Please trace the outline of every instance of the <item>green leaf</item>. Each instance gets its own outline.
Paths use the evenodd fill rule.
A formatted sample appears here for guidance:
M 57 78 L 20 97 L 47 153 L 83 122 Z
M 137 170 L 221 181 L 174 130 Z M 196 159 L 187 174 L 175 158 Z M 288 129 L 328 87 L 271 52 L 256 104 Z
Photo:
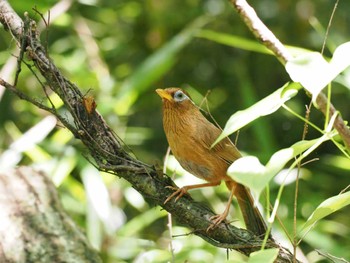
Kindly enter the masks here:
M 32 126 L 29 130 L 22 134 L 11 144 L 7 150 L 3 151 L 0 155 L 0 169 L 3 170 L 14 167 L 20 162 L 24 153 L 30 157 L 33 161 L 37 161 L 49 160 L 51 157 L 47 152 L 37 145 L 44 140 L 55 127 L 57 122 L 56 118 L 50 115 L 49 115 L 36 124 Z
M 155 211 L 154 209 L 149 209 L 151 210 L 146 211 L 130 220 L 121 228 L 118 231 L 118 236 L 132 236 L 146 229 L 153 223 L 160 218 L 167 216 L 167 212 L 163 210 L 157 211 L 159 210 Z
M 321 219 L 337 211 L 350 204 L 350 191 L 343 193 L 336 196 L 331 197 L 322 202 L 315 210 L 307 220 L 305 224 L 302 229 L 305 230 L 310 228 L 314 224 Z
M 268 263 L 274 263 L 278 255 L 279 249 L 275 248 L 271 248 L 273 249 L 267 249 L 258 251 L 251 253 L 249 258 L 248 263 L 262 263 L 260 262 Z
M 202 38 L 216 42 L 220 44 L 237 48 L 244 50 L 270 55 L 274 55 L 274 53 L 267 48 L 267 47 L 260 43 L 255 40 L 252 40 L 229 34 L 217 32 L 210 30 L 204 29 L 197 32 L 196 37 Z M 291 54 L 295 56 L 309 51 L 309 50 L 303 48 L 292 46 L 285 46 Z
M 282 87 L 263 99 L 246 109 L 235 113 L 231 116 L 224 127 L 223 131 L 214 143 L 213 146 L 221 140 L 226 137 L 243 127 L 249 123 L 262 116 L 271 114 L 276 111 L 287 101 L 297 94 L 297 92 L 300 86 L 293 83 L 291 84 L 287 84 Z
M 167 43 L 144 61 L 140 65 L 131 76 L 124 81 L 119 91 L 116 99 L 115 112 L 119 115 L 123 115 L 127 113 L 140 94 L 146 90 L 149 86 L 161 78 L 176 62 L 176 55 L 193 39 L 195 32 L 209 21 L 209 17 L 201 17 L 196 20 Z
M 235 181 L 244 185 L 248 187 L 252 190 L 254 196 L 258 198 L 263 190 L 274 176 L 283 169 L 287 162 L 306 151 L 303 157 L 307 156 L 310 152 L 316 148 L 325 141 L 331 138 L 326 134 L 319 138 L 312 140 L 307 141 L 307 140 L 297 142 L 288 148 L 282 149 L 273 154 L 268 162 L 265 166 L 261 164 L 258 158 L 254 156 L 247 156 L 240 158 L 233 163 L 228 169 L 227 174 L 232 177 Z
M 300 82 L 313 96 L 313 100 L 314 102 L 321 90 L 335 78 L 350 65 L 350 60 L 345 58 L 350 58 L 350 42 L 346 42 L 338 47 L 334 52 L 332 60 L 328 63 L 319 52 L 307 52 L 287 62 L 285 67 L 292 80 L 296 82 Z
M 232 35 L 223 33 L 219 33 L 214 31 L 208 30 L 199 30 L 197 34 L 196 35 L 197 37 L 207 39 L 215 42 L 233 47 L 239 48 L 245 50 L 252 51 L 260 53 L 268 54 L 272 55 L 273 53 L 263 45 L 254 40 L 255 41 L 251 40 L 237 36 Z

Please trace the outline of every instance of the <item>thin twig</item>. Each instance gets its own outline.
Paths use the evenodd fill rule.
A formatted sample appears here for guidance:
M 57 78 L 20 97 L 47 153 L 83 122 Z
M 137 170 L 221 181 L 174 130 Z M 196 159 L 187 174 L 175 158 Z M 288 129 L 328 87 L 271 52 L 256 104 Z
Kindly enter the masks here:
M 302 167 L 308 164 L 313 162 L 321 160 L 318 158 L 314 158 L 309 160 L 308 160 L 302 163 L 301 162 L 301 167 Z
M 172 221 L 172 217 L 171 213 L 168 213 L 167 217 L 168 223 L 167 222 L 167 227 L 169 231 L 169 237 L 170 241 L 169 244 L 169 248 L 172 258 L 172 262 L 174 263 L 175 261 L 175 257 L 173 243 L 173 239 L 172 228 L 173 226 Z M 166 170 L 171 150 L 169 146 L 168 145 L 167 150 L 164 158 L 163 173 L 164 174 L 166 174 Z
M 25 100 L 40 108 L 53 114 L 55 114 L 54 110 L 53 109 L 48 107 L 36 100 L 30 97 L 24 93 L 19 90 L 15 87 L 7 82 L 1 78 L 0 79 L 0 84 L 13 93 L 21 99 Z
M 301 167 L 301 160 L 299 161 L 297 165 L 297 173 L 295 187 L 294 199 L 294 203 L 293 208 L 294 208 L 293 215 L 293 243 L 292 241 L 293 247 L 293 262 L 296 262 L 296 256 L 298 240 L 297 237 L 297 211 L 298 199 L 299 183 Z M 312 104 L 311 100 L 308 106 L 306 106 L 305 119 L 309 121 Z M 308 132 L 308 123 L 304 121 L 304 126 L 302 134 L 302 140 L 305 140 L 306 136 Z
M 47 15 L 48 17 L 46 21 L 45 17 L 36 7 L 32 9 L 41 17 L 41 22 L 42 20 L 44 24 L 46 29 L 45 42 L 45 52 L 48 56 L 49 55 L 48 52 L 49 34 L 49 27 L 50 25 L 51 13 L 49 9 Z
M 52 109 L 56 110 L 56 108 L 49 95 L 47 92 L 45 85 L 41 80 L 34 70 L 33 70 L 31 65 L 25 61 L 23 60 L 22 59 L 22 64 L 23 62 L 32 73 L 42 88 L 52 108 Z
M 328 25 L 326 30 L 324 39 L 321 50 L 321 54 L 325 53 L 324 52 L 324 51 L 326 44 L 330 29 L 334 16 L 336 10 L 339 2 L 339 0 L 336 0 L 336 4 L 335 2 L 331 15 L 331 16 L 329 20 Z
M 213 121 L 217 128 L 218 127 L 222 132 L 222 128 L 221 127 L 214 117 L 211 113 L 209 106 L 208 99 L 209 94 L 210 96 L 211 90 L 208 90 L 206 94 L 201 102 L 198 107 L 199 109 L 209 116 L 212 121 Z M 239 129 L 236 133 L 235 140 L 233 144 L 235 145 L 233 146 L 237 146 L 239 134 Z M 202 104 L 204 104 L 204 102 L 206 106 L 206 110 L 202 109 Z M 232 143 L 231 139 L 230 142 Z
M 349 263 L 350 262 L 346 260 L 346 259 L 334 256 L 326 252 L 322 252 L 321 250 L 317 249 L 314 250 L 320 255 L 326 258 L 332 262 L 336 263 L 337 262 Z
M 342 190 L 341 191 L 339 194 L 345 193 L 349 188 L 350 190 L 350 184 Z

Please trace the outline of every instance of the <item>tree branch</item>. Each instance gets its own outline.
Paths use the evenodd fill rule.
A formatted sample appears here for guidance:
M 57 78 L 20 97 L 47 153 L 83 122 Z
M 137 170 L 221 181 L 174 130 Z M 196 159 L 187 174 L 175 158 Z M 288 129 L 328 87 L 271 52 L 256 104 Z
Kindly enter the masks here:
M 23 24 L 22 20 L 12 8 L 6 0 L 1 0 L 0 3 L 0 21 L 3 25 L 5 29 L 10 31 L 10 32 L 17 41 L 20 42 L 21 36 L 22 36 Z
M 249 29 L 257 39 L 263 43 L 266 47 L 272 51 L 281 62 L 284 65 L 294 57 L 291 54 L 281 42 L 277 38 L 266 26 L 257 15 L 253 8 L 244 0 L 230 0 L 231 3 L 241 17 L 244 22 Z M 348 152 L 350 152 L 350 130 L 340 115 L 338 114 L 334 123 L 334 127 L 338 132 L 341 137 Z M 329 108 L 327 107 L 328 99 L 326 95 L 322 91 L 317 98 L 316 103 L 320 111 L 326 116 L 332 116 L 337 110 L 331 102 Z
M 215 246 L 239 251 L 244 254 L 248 255 L 260 249 L 263 239 L 246 230 L 237 228 L 223 223 L 213 230 L 208 232 L 206 230 L 211 223 L 210 219 L 214 214 L 210 209 L 192 200 L 189 196 L 185 196 L 176 202 L 172 201 L 164 204 L 165 199 L 173 192 L 165 186 L 174 186 L 173 180 L 154 168 L 135 159 L 126 151 L 122 141 L 117 136 L 108 126 L 100 114 L 95 110 L 93 98 L 88 99 L 83 96 L 78 87 L 64 77 L 47 55 L 38 38 L 35 23 L 26 16 L 24 23 L 11 11 L 6 0 L 0 0 L 0 4 L 7 12 L 0 11 L 0 22 L 6 24 L 6 28 L 10 30 L 18 43 L 23 43 L 20 39 L 25 38 L 25 52 L 40 73 L 46 80 L 50 88 L 59 95 L 73 120 L 69 125 L 65 125 L 88 149 L 95 162 L 96 167 L 100 170 L 114 174 L 125 179 L 150 202 L 154 203 L 162 207 L 173 215 L 179 223 L 192 229 L 194 233 Z M 279 248 L 279 254 L 276 262 L 292 262 L 293 257 L 288 250 L 280 246 L 273 240 L 269 240 L 264 248 Z M 3 85 L 11 91 L 18 88 L 1 80 Z M 25 32 L 17 28 L 19 24 L 29 28 L 23 35 L 15 32 Z M 8 16 L 16 17 L 17 21 L 9 21 Z M 66 119 L 57 112 L 53 112 L 59 118 Z

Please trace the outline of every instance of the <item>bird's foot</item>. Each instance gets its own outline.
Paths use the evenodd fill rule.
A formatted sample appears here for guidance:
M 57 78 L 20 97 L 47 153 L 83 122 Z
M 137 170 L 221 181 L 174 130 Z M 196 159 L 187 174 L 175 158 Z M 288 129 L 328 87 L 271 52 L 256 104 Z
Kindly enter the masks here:
M 188 193 L 186 188 L 185 187 L 179 188 L 178 188 L 171 186 L 167 186 L 166 188 L 174 190 L 177 190 L 169 196 L 164 202 L 165 205 L 168 201 L 169 201 L 176 196 L 175 201 L 175 202 L 179 200 L 178 199 L 182 197 L 183 195 Z
M 223 214 L 217 215 L 210 217 L 210 221 L 213 223 L 207 228 L 206 232 L 207 230 L 207 232 L 215 228 L 221 223 L 224 221 L 226 222 L 226 220 L 227 214 L 225 213 L 221 213 Z

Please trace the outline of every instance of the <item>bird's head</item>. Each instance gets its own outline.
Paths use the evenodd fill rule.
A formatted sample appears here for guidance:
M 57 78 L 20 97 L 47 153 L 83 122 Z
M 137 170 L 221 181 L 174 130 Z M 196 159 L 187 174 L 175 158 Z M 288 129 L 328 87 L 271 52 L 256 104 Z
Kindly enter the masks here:
M 167 109 L 174 109 L 185 110 L 187 109 L 196 108 L 196 107 L 191 99 L 189 94 L 185 91 L 180 88 L 175 88 L 171 88 L 161 89 L 157 89 L 156 91 L 158 95 L 162 98 L 163 103 L 163 107 Z

